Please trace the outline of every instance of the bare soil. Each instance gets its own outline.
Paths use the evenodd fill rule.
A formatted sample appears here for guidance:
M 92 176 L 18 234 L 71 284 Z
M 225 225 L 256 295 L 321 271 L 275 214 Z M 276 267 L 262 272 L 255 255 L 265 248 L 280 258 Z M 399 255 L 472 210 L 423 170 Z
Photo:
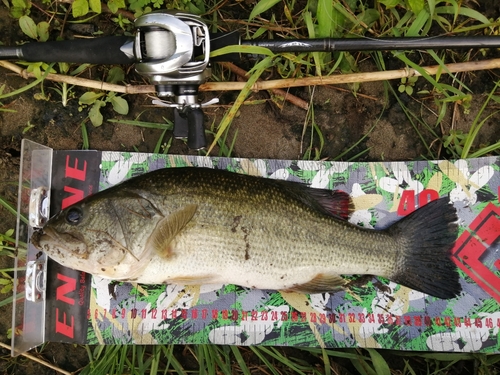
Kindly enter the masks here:
M 424 145 L 432 145 L 433 153 L 442 159 L 450 157 L 442 147 L 441 139 L 435 138 L 421 125 L 412 125 L 393 96 L 385 97 L 384 82 L 374 83 L 362 83 L 356 92 L 348 85 L 293 89 L 293 94 L 314 103 L 314 118 L 325 139 L 325 144 L 318 157 L 326 159 L 335 159 L 367 135 L 359 144 L 344 155 L 341 160 L 346 160 L 366 150 L 358 160 L 372 161 L 389 160 L 411 160 L 430 157 Z M 40 86 L 1 101 L 6 111 L 0 111 L 0 197 L 14 204 L 16 198 L 21 139 L 26 138 L 56 149 L 80 149 L 82 145 L 81 124 L 85 122 L 86 112 L 78 111 L 78 97 L 87 90 L 74 87 L 75 98 L 71 99 L 66 107 L 62 106 L 59 96 L 52 90 L 54 83 L 44 82 L 44 93 L 50 95 L 49 100 L 37 100 L 34 96 L 42 91 Z M 229 140 L 236 134 L 233 156 L 254 158 L 301 159 L 311 141 L 311 125 L 306 123 L 306 112 L 286 102 L 281 109 L 272 101 L 269 92 L 252 93 L 250 100 L 264 100 L 259 104 L 244 105 L 232 125 Z M 86 122 L 91 149 L 152 152 L 161 134 L 161 130 L 140 128 L 118 123 L 107 122 L 97 128 Z M 450 107 L 440 127 L 433 129 L 440 136 L 448 134 L 450 127 L 467 132 L 485 99 L 498 77 L 499 71 L 484 71 L 459 75 L 472 92 L 472 101 L 467 114 L 462 106 Z M 149 98 L 143 95 L 127 96 L 131 112 L 125 116 L 120 116 L 107 109 L 103 111 L 105 119 L 133 120 L 139 116 L 142 121 L 163 122 L 162 117 L 173 119 L 172 110 L 151 107 Z M 69 345 L 49 344 L 38 355 L 69 371 L 75 371 L 86 364 L 87 358 L 84 349 Z M 398 94 L 411 112 L 430 124 L 435 123 L 437 109 L 433 96 Z M 24 359 L 10 361 L 6 350 L 0 349 L 0 373 L 49 374 L 54 372 Z M 26 39 L 5 8 L 0 6 L 0 42 L 9 46 Z M 220 98 L 220 105 L 205 109 L 207 127 L 218 123 L 229 105 L 234 101 L 236 93 L 228 92 L 206 94 L 207 99 L 215 95 Z M 498 124 L 500 115 L 495 114 L 484 125 L 476 140 L 475 148 L 498 141 L 500 128 Z M 4 93 L 19 89 L 30 82 L 0 67 L 0 87 L 5 85 Z M 6 334 L 11 322 L 9 306 L 0 313 L 0 342 L 9 343 Z M 15 226 L 15 218 L 0 206 L 0 234 Z M 482 12 L 496 19 L 500 14 L 499 5 L 493 1 L 484 1 Z M 170 153 L 196 153 L 188 149 L 182 141 L 174 140 Z M 83 77 L 97 79 L 105 74 L 106 67 L 97 67 L 85 73 Z M 363 72 L 375 70 L 373 61 L 368 59 L 358 65 Z M 414 92 L 431 88 L 421 77 L 417 82 Z M 400 68 L 400 64 L 392 60 L 387 54 L 387 68 Z M 485 57 L 476 54 L 473 58 L 482 59 L 497 56 L 497 51 L 489 51 Z M 11 259 L 0 259 L 0 269 L 12 265 Z M 422 55 L 416 52 L 412 57 L 417 63 L 424 63 Z M 497 110 L 494 103 L 487 108 L 485 115 Z M 319 139 L 316 135 L 311 142 L 319 151 Z M 388 83 L 397 91 L 398 81 Z M 133 80 L 139 79 L 132 71 Z M 171 137 L 167 134 L 164 143 Z

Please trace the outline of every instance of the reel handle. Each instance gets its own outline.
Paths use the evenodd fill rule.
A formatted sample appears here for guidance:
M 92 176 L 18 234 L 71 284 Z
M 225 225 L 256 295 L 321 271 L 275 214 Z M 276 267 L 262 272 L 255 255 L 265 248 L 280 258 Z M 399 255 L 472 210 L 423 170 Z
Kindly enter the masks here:
M 198 150 L 206 147 L 207 143 L 205 134 L 204 123 L 204 114 L 201 107 L 192 108 L 188 106 L 187 111 L 188 135 L 187 140 L 187 144 L 190 149 Z
M 187 138 L 187 144 L 190 149 L 197 150 L 205 148 L 207 144 L 204 126 L 204 114 L 201 107 L 186 106 L 182 111 L 177 108 L 174 108 L 174 125 L 173 134 L 176 139 L 183 139 Z

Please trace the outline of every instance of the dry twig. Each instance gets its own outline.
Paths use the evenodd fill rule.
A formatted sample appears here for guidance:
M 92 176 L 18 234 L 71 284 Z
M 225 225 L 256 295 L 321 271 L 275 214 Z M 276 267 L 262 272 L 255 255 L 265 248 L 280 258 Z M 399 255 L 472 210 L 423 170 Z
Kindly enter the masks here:
M 304 100 L 281 89 L 270 89 L 276 95 L 282 97 L 287 101 L 296 106 L 305 110 L 308 110 L 309 104 Z M 248 73 L 243 69 L 237 66 L 232 63 L 220 63 L 224 66 L 243 79 L 246 80 L 248 79 Z
M 262 81 L 257 82 L 252 86 L 251 90 L 256 91 L 295 87 L 370 82 L 406 78 L 414 76 L 422 76 L 416 69 L 404 69 L 375 72 L 355 73 L 342 75 L 320 76 Z M 155 93 L 154 85 L 133 85 L 124 86 L 75 77 L 58 74 L 48 74 L 46 79 L 58 82 L 65 82 L 72 85 L 76 85 L 90 88 L 121 93 L 134 94 Z M 461 63 L 446 64 L 446 71 L 440 66 L 435 66 L 421 67 L 430 75 L 435 75 L 439 71 L 442 73 L 452 73 L 482 70 L 488 70 L 500 68 L 500 58 L 487 60 Z M 208 82 L 200 85 L 199 91 L 217 91 L 242 90 L 246 84 L 245 82 Z M 20 75 L 25 78 L 32 78 L 35 76 L 31 73 L 27 73 L 25 69 L 7 61 L 0 61 L 0 65 Z
M 56 366 L 46 361 L 36 357 L 28 353 L 22 353 L 19 355 L 21 355 L 27 358 L 43 365 L 62 374 L 67 375 L 71 375 L 73 374 Z M 8 345 L 1 342 L 0 343 L 0 347 L 2 347 L 10 351 L 12 347 Z

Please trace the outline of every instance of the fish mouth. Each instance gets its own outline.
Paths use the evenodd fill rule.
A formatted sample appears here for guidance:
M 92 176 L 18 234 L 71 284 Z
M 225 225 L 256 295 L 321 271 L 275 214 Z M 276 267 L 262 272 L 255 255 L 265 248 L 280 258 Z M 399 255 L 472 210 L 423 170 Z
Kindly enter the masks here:
M 83 236 L 79 233 L 61 233 L 50 227 L 43 228 L 34 232 L 31 237 L 31 243 L 39 250 L 46 251 L 49 255 L 54 253 L 61 254 L 61 250 L 72 253 L 76 257 L 86 259 L 88 256 L 87 247 Z
M 43 230 L 41 229 L 37 229 L 39 230 L 35 230 L 32 235 L 30 240 L 33 245 L 39 250 L 41 250 L 41 244 L 40 246 L 41 239 L 43 236 Z

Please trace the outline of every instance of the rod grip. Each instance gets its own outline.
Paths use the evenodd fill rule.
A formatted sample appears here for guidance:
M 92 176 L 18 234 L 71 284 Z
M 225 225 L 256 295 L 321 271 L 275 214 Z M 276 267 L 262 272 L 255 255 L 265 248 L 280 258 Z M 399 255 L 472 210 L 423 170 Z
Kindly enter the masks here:
M 129 64 L 136 61 L 133 51 L 133 45 L 134 39 L 126 36 L 109 36 L 90 39 L 69 40 L 48 42 L 30 43 L 21 46 L 21 54 L 20 58 L 32 62 L 56 62 L 79 63 L 102 64 Z

